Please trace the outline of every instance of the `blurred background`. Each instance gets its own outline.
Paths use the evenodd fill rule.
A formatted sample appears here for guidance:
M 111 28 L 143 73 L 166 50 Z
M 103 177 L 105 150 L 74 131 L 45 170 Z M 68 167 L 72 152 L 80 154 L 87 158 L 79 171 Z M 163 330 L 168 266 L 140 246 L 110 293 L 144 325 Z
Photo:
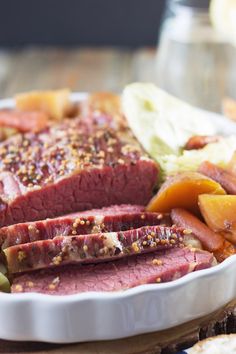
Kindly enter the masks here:
M 169 92 L 197 106 L 215 111 L 220 111 L 222 99 L 226 96 L 235 97 L 236 72 L 235 68 L 236 50 L 223 35 L 213 28 L 209 16 L 209 0 L 62 0 L 19 0 L 0 0 L 0 97 L 12 96 L 17 92 L 30 90 L 69 87 L 75 91 L 99 91 L 109 90 L 120 93 L 127 83 L 134 81 L 152 81 Z M 230 0 L 216 0 L 216 2 L 226 3 Z
M 162 0 L 45 0 L 38 1 L 29 0 L 0 0 L 0 97 L 10 96 L 20 91 L 39 89 L 70 87 L 75 91 L 89 91 L 108 90 L 120 92 L 127 83 L 136 80 L 152 80 L 153 57 L 157 41 L 161 20 L 166 1 Z
M 10 47 L 26 45 L 48 45 L 71 46 L 117 46 L 134 47 L 147 45 L 152 46 L 156 45 L 158 31 L 165 4 L 165 0 L 43 0 L 39 1 L 31 0 L 22 0 L 18 1 L 12 0 L 1 0 L 0 23 L 0 45 Z

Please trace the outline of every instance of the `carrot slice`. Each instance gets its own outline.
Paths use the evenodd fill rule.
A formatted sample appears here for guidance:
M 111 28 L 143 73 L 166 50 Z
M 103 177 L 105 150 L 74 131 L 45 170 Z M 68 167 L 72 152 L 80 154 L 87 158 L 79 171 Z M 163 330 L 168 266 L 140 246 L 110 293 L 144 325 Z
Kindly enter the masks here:
M 171 216 L 173 223 L 186 229 L 191 230 L 194 235 L 202 244 L 203 248 L 211 252 L 215 252 L 223 247 L 224 239 L 220 234 L 214 232 L 210 229 L 202 222 L 196 217 L 189 212 L 185 210 L 180 208 L 176 208 L 171 211 Z
M 0 113 L 0 126 L 16 128 L 18 131 L 23 132 L 37 132 L 43 129 L 47 126 L 48 122 L 48 117 L 45 113 L 37 111 L 22 112 L 15 110 L 11 110 L 7 109 L 5 110 L 1 110 Z
M 220 167 L 210 162 L 206 161 L 199 166 L 198 172 L 199 172 L 209 177 L 219 183 L 227 192 L 227 193 L 235 195 L 236 193 L 236 176 L 232 175 L 231 173 Z
M 198 196 L 201 194 L 226 194 L 226 193 L 219 183 L 217 183 L 213 180 L 203 175 L 196 172 L 187 171 L 175 175 L 168 178 L 163 184 L 156 195 L 151 199 L 146 208 L 148 211 L 152 212 L 156 211 L 161 212 L 170 212 L 174 208 L 181 208 L 186 209 L 198 215 L 200 213 L 198 205 Z
M 186 150 L 201 149 L 207 145 L 207 144 L 212 143 L 218 142 L 220 138 L 218 137 L 220 136 L 192 136 L 187 142 L 184 148 Z

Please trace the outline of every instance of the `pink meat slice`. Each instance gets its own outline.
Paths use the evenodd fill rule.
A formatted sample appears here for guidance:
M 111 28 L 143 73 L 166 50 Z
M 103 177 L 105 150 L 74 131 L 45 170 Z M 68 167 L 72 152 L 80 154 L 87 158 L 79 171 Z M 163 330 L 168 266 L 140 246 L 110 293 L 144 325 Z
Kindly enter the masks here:
M 47 218 L 51 218 L 69 213 L 118 204 L 135 204 L 146 205 L 152 195 L 158 176 L 159 168 L 157 164 L 149 158 L 128 131 L 129 139 L 118 131 L 114 130 L 108 120 L 106 125 L 96 124 L 89 121 L 78 119 L 64 121 L 53 125 L 39 133 L 20 134 L 8 139 L 0 144 L 0 227 L 27 221 L 41 220 Z
M 140 228 L 131 230 L 115 232 L 85 235 L 71 236 L 59 236 L 49 240 L 38 241 L 10 247 L 4 250 L 8 267 L 9 273 L 16 273 L 58 266 L 66 264 L 81 263 L 93 263 L 115 259 L 130 256 L 134 254 L 144 253 L 169 248 L 180 247 L 184 247 L 185 229 L 182 228 L 161 226 L 145 226 Z
M 121 231 L 148 225 L 171 224 L 169 214 L 153 213 L 144 212 L 144 207 L 137 205 L 120 205 L 85 211 L 67 215 L 57 218 L 25 223 L 21 223 L 1 228 L 0 231 L 0 244 L 3 249 L 12 246 L 31 242 L 41 240 L 51 239 L 58 236 L 82 235 L 87 234 L 104 232 Z
M 212 266 L 214 262 L 214 258 L 212 254 L 206 251 L 187 248 L 177 248 L 141 255 L 124 258 L 116 261 L 89 265 L 76 265 L 37 271 L 17 276 L 13 279 L 12 290 L 13 293 L 26 292 L 34 292 L 55 295 L 66 295 L 92 291 L 115 291 L 128 289 L 142 284 L 168 282 L 181 277 L 188 273 L 202 269 L 208 268 Z

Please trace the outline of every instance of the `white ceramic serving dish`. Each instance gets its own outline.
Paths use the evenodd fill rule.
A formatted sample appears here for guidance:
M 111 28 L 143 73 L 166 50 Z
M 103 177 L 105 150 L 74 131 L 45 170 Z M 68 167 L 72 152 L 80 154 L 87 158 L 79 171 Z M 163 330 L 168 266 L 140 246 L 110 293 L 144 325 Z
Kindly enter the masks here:
M 124 291 L 110 293 L 92 292 L 75 295 L 61 296 L 54 296 L 30 293 L 24 294 L 8 294 L 0 293 L 0 312 L 1 316 L 0 327 L 0 338 L 10 340 L 19 340 L 40 341 L 60 343 L 67 343 L 87 341 L 116 339 L 154 331 L 163 330 L 211 313 L 236 297 L 236 255 L 229 258 L 221 264 L 209 269 L 198 271 L 187 275 L 182 278 L 169 283 L 144 285 Z M 228 123 L 220 116 L 210 113 L 209 114 L 219 127 L 219 132 L 225 132 L 236 133 L 235 123 Z M 13 100 L 0 100 L 0 108 L 9 107 L 14 104 Z M 84 98 L 86 94 L 72 94 L 72 100 L 80 100 Z

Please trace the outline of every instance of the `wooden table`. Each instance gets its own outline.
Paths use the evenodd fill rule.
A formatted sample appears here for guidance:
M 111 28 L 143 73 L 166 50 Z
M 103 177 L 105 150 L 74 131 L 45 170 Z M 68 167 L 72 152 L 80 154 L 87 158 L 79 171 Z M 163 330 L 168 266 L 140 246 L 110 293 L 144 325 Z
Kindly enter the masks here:
M 7 51 L 0 51 L 0 98 L 9 97 L 19 92 L 35 89 L 49 89 L 69 87 L 74 91 L 95 91 L 108 90 L 120 93 L 127 83 L 134 81 L 156 81 L 155 74 L 155 49 L 144 48 L 135 50 L 106 48 L 100 49 L 87 48 L 81 49 L 72 49 L 30 48 Z M 17 343 L 0 341 L 0 353 L 15 353 L 65 354 L 69 353 L 88 354 L 114 354 L 149 353 L 149 354 L 170 353 L 175 349 L 176 335 L 182 345 L 187 345 L 188 340 L 193 342 L 206 335 L 228 331 L 236 331 L 236 326 L 232 312 L 236 304 L 234 304 L 226 310 L 219 311 L 207 317 L 179 327 L 178 331 L 171 330 L 160 333 L 148 334 L 118 341 L 83 344 L 64 346 L 52 345 L 40 343 Z M 229 313 L 227 322 L 225 318 L 225 312 Z M 162 346 L 167 349 L 162 350 Z
M 7 51 L 0 51 L 0 98 L 11 96 L 18 92 L 36 89 L 44 89 L 69 87 L 74 91 L 91 91 L 108 90 L 116 92 L 121 92 L 123 88 L 127 83 L 138 80 L 147 81 L 155 81 L 154 69 L 155 49 L 139 49 L 135 50 L 104 48 L 99 50 L 94 48 L 74 49 L 30 48 Z

